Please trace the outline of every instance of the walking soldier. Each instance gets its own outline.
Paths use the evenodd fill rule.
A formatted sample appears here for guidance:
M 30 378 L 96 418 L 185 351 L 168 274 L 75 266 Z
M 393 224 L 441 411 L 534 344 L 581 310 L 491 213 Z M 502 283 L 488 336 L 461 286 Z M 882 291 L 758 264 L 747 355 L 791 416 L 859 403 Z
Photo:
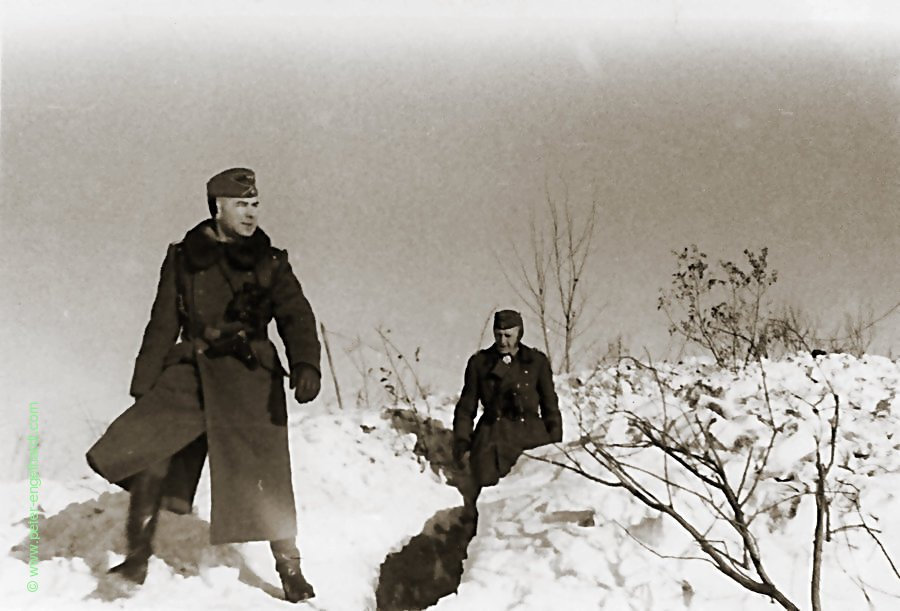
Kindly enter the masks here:
M 273 247 L 268 236 L 258 226 L 259 201 L 254 172 L 236 167 L 218 174 L 207 182 L 207 198 L 211 217 L 189 230 L 182 241 L 170 246 L 163 263 L 157 293 L 136 362 L 130 391 L 136 402 L 116 419 L 86 455 L 96 473 L 131 492 L 126 528 L 128 551 L 125 561 L 109 571 L 137 583 L 144 583 L 159 509 L 163 508 L 178 513 L 190 513 L 203 462 L 209 455 L 211 482 L 211 544 L 260 540 L 269 541 L 288 601 L 295 602 L 314 596 L 313 588 L 302 575 L 296 543 L 296 518 L 287 432 L 287 415 L 283 379 L 286 374 L 266 330 L 273 317 L 286 348 L 292 388 L 299 403 L 313 401 L 320 388 L 320 350 L 314 315 L 284 251 Z
M 541 351 L 522 344 L 523 322 L 520 313 L 503 309 L 495 314 L 493 328 L 495 343 L 472 356 L 466 366 L 463 389 L 454 414 L 454 458 L 460 465 L 465 454 L 469 453 L 474 489 L 467 503 L 473 504 L 481 488 L 495 484 L 509 472 L 523 451 L 562 440 L 562 424 L 549 361 Z M 483 405 L 483 414 L 472 431 L 479 402 Z

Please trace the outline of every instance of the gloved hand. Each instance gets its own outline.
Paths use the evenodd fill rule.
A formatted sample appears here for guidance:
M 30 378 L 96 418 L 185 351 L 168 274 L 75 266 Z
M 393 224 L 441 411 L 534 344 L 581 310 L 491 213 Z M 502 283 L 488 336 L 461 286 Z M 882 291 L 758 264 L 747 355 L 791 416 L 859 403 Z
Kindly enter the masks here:
M 557 443 L 561 442 L 562 438 L 562 430 L 561 423 L 554 421 L 544 423 L 546 428 L 549 436 L 552 442 Z
M 469 441 L 465 439 L 455 439 L 453 446 L 453 458 L 455 465 L 458 469 L 464 469 L 464 464 L 463 460 L 465 453 L 469 451 L 471 445 Z
M 299 364 L 291 373 L 291 382 L 290 386 L 295 389 L 295 397 L 298 403 L 307 403 L 315 399 L 320 390 L 321 384 L 321 378 L 320 374 L 314 367 L 304 364 Z

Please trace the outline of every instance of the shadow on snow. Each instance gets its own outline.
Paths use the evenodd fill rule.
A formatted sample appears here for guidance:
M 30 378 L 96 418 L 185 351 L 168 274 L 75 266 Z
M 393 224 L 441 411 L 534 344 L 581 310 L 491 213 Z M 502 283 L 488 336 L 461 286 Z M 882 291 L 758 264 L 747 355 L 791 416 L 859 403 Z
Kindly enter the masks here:
M 110 565 L 109 551 L 125 556 L 126 546 L 124 531 L 129 499 L 129 493 L 123 491 L 114 493 L 107 492 L 94 499 L 80 503 L 72 503 L 54 516 L 39 518 L 40 543 L 38 552 L 40 562 L 56 558 L 81 558 L 97 581 L 97 587 L 90 597 L 108 601 L 127 596 L 131 587 L 118 577 L 106 575 Z M 281 587 L 268 583 L 248 567 L 242 555 L 231 545 L 209 545 L 209 524 L 194 515 L 178 515 L 162 510 L 160 515 L 158 528 L 153 542 L 154 556 L 162 560 L 175 572 L 187 577 L 200 575 L 202 570 L 215 567 L 226 567 L 238 569 L 240 581 L 265 592 L 274 598 L 284 599 Z M 11 556 L 27 563 L 29 559 L 29 538 L 25 539 L 10 550 Z
M 464 505 L 439 511 L 427 521 L 421 533 L 413 537 L 401 550 L 389 554 L 381 565 L 376 593 L 377 608 L 381 611 L 418 610 L 427 608 L 445 596 L 456 592 L 461 580 L 464 560 L 467 556 L 467 548 L 476 531 L 477 515 L 473 509 Z M 452 457 L 452 432 L 439 421 L 425 416 L 414 410 L 396 409 L 388 411 L 393 427 L 402 433 L 412 433 L 418 438 L 414 450 L 417 456 L 425 460 L 433 471 L 446 477 L 448 484 L 460 491 L 462 498 L 470 498 L 472 483 L 468 473 L 454 467 Z

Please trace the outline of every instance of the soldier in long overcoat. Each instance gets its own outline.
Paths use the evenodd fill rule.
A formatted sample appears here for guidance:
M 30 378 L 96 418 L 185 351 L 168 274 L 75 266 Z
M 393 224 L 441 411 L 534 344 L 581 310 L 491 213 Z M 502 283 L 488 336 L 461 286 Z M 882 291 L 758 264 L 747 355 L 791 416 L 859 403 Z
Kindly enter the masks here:
M 283 367 L 267 332 L 272 317 L 284 342 L 289 363 L 291 385 L 300 404 L 314 400 L 320 388 L 320 348 L 314 315 L 284 251 L 273 247 L 258 223 L 259 201 L 254 172 L 242 167 L 220 172 L 207 182 L 207 198 L 211 217 L 187 232 L 183 240 L 169 246 L 161 271 L 157 292 L 136 361 L 130 391 L 136 402 L 119 416 L 87 454 L 88 463 L 99 475 L 131 492 L 126 528 L 129 555 L 111 571 L 139 584 L 145 580 L 159 508 L 179 513 L 190 512 L 204 460 L 209 456 L 211 481 L 211 544 L 260 540 L 269 540 L 288 601 L 296 602 L 315 595 L 312 587 L 302 576 L 296 544 L 296 516 L 291 477 Z
M 453 429 L 454 441 L 453 453 L 458 465 L 462 466 L 463 457 L 468 453 L 474 487 L 466 501 L 474 512 L 474 503 L 482 487 L 494 485 L 509 472 L 524 450 L 562 440 L 562 424 L 549 360 L 542 352 L 521 343 L 524 327 L 521 315 L 514 310 L 501 310 L 495 314 L 493 327 L 494 345 L 475 353 L 468 361 L 464 376 L 464 385 L 454 413 Z M 484 411 L 472 430 L 480 402 Z

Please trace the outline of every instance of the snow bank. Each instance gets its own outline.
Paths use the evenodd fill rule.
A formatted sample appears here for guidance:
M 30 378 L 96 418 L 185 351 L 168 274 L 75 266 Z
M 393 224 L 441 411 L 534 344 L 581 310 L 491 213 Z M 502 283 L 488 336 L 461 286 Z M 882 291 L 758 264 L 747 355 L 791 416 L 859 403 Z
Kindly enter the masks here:
M 702 553 L 673 521 L 635 502 L 624 490 L 603 486 L 537 459 L 523 458 L 499 485 L 482 491 L 478 532 L 469 547 L 459 591 L 440 600 L 434 609 L 471 609 L 774 609 L 769 599 L 742 590 L 701 559 Z M 773 449 L 760 499 L 781 499 L 791 487 L 809 483 L 816 448 L 825 449 L 836 396 L 841 416 L 832 485 L 857 489 L 863 518 L 874 528 L 887 553 L 900 560 L 900 439 L 896 439 L 900 415 L 900 363 L 881 358 L 833 355 L 814 361 L 805 355 L 765 364 L 766 386 L 756 368 L 734 376 L 701 359 L 657 367 L 670 393 L 665 409 L 704 419 L 723 447 L 736 456 L 766 430 L 759 423 L 771 405 L 776 421 L 785 426 L 783 440 Z M 415 436 L 375 413 L 319 407 L 299 410 L 292 421 L 291 436 L 303 569 L 317 590 L 312 608 L 340 611 L 374 609 L 379 567 L 389 553 L 401 549 L 432 517 L 461 504 L 460 495 L 422 458 Z M 280 599 L 280 586 L 266 543 L 212 547 L 208 546 L 209 479 L 204 475 L 197 501 L 197 516 L 163 515 L 146 585 L 121 599 L 101 575 L 125 553 L 122 532 L 127 496 L 93 477 L 43 481 L 40 502 L 48 518 L 42 523 L 38 593 L 27 593 L 27 550 L 0 556 L 2 608 L 113 609 L 117 608 L 200 609 L 292 608 Z M 656 379 L 646 371 L 620 369 L 618 377 L 613 370 L 557 379 L 566 426 L 564 445 L 531 451 L 532 456 L 564 461 L 563 450 L 588 461 L 575 442 L 583 432 L 602 429 L 610 439 L 630 436 L 629 423 L 607 413 L 617 382 L 621 401 L 640 413 L 658 413 L 662 406 Z M 823 600 L 826 609 L 900 608 L 900 583 L 875 541 L 858 528 L 847 528 L 825 546 Z M 772 579 L 802 607 L 807 609 L 814 505 L 807 495 L 801 501 L 761 515 L 754 523 Z M 11 549 L 27 537 L 27 483 L 0 485 L 4 500 L 0 543 Z M 446 429 L 452 420 L 452 399 L 431 399 L 427 414 Z M 832 526 L 855 523 L 846 499 L 834 505 Z
M 92 476 L 71 482 L 44 479 L 40 489 L 40 504 L 48 518 L 41 523 L 38 593 L 26 592 L 29 569 L 22 561 L 28 550 L 0 556 L 0 591 L 4 592 L 3 609 L 63 608 L 68 609 L 205 609 L 292 608 L 281 599 L 281 586 L 266 542 L 214 547 L 208 545 L 209 479 L 205 472 L 194 504 L 198 515 L 176 516 L 163 512 L 154 545 L 156 550 L 145 585 L 123 598 L 102 576 L 107 568 L 122 559 L 125 551 L 123 527 L 128 495 Z M 298 511 L 299 541 L 304 572 L 317 591 L 312 607 L 331 610 L 373 609 L 379 566 L 389 552 L 399 549 L 439 510 L 461 504 L 460 496 L 413 454 L 414 436 L 398 434 L 387 420 L 371 412 L 306 409 L 293 419 L 290 434 Z M 2 484 L 4 507 L 0 542 L 7 550 L 21 543 L 27 535 L 28 483 Z
M 535 460 L 524 460 L 498 487 L 486 490 L 479 501 L 481 518 L 457 596 L 441 600 L 436 609 L 720 609 L 775 609 L 767 598 L 745 591 L 716 571 L 689 537 L 671 520 L 633 500 L 626 491 L 596 484 L 583 477 Z M 785 496 L 785 488 L 772 478 L 786 479 L 785 487 L 810 481 L 816 447 L 827 448 L 835 395 L 841 408 L 836 461 L 830 483 L 834 490 L 858 489 L 862 513 L 850 512 L 843 497 L 832 506 L 832 528 L 849 525 L 824 546 L 822 599 L 826 609 L 900 608 L 900 583 L 875 541 L 861 529 L 852 527 L 865 518 L 895 561 L 900 560 L 900 506 L 897 502 L 900 465 L 900 428 L 900 365 L 885 358 L 832 355 L 816 362 L 806 355 L 763 364 L 775 419 L 790 431 L 770 460 L 768 478 L 761 486 L 764 501 Z M 722 445 L 740 449 L 761 433 L 758 416 L 767 411 L 760 369 L 752 367 L 738 375 L 718 369 L 702 358 L 675 365 L 657 364 L 660 381 L 675 393 L 667 392 L 667 408 L 672 416 L 672 431 L 678 431 L 677 415 L 686 413 L 708 421 Z M 808 608 L 815 503 L 807 495 L 789 510 L 764 516 L 753 523 L 770 575 L 801 608 Z M 591 472 L 610 479 L 574 442 L 584 433 L 602 430 L 608 442 L 625 441 L 630 433 L 628 420 L 610 412 L 617 382 L 616 369 L 556 382 L 566 409 L 565 449 Z M 619 403 L 635 413 L 658 414 L 662 408 L 657 378 L 651 372 L 625 366 L 618 369 Z M 558 448 L 544 448 L 531 454 L 565 462 L 566 458 Z M 690 502 L 682 499 L 681 506 L 688 516 L 698 516 Z M 631 459 L 648 468 L 654 467 L 636 452 Z

